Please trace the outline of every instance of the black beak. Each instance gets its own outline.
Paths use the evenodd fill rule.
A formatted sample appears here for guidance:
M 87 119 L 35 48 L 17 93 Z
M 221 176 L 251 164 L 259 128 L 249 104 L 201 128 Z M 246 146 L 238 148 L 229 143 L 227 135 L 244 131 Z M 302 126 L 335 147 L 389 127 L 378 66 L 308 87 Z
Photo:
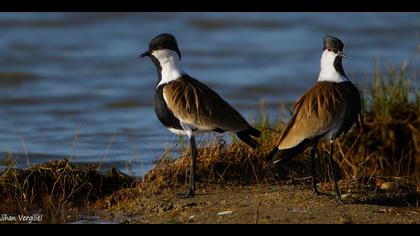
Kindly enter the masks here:
M 142 58 L 148 56 L 152 55 L 151 54 L 151 53 L 149 50 L 145 52 L 141 54 L 140 54 L 138 58 Z
M 346 55 L 342 52 L 340 51 L 336 54 L 339 56 L 343 58 L 346 58 Z

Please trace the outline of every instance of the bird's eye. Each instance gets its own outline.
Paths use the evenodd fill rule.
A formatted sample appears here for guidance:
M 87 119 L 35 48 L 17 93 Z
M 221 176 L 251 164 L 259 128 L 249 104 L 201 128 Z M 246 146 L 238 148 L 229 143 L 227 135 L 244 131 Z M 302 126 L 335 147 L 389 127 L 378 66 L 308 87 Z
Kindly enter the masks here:
M 331 49 L 329 48 L 326 50 L 331 51 Z

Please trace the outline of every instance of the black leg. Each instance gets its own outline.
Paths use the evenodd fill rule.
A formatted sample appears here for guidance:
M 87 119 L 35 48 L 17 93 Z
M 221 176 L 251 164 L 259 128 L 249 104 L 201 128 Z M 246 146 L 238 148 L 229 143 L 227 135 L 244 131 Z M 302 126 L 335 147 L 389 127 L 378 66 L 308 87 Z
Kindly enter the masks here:
M 189 184 L 189 188 L 187 193 L 185 197 L 193 197 L 195 194 L 195 174 L 196 164 L 197 150 L 196 146 L 195 137 L 193 136 L 190 137 L 191 153 L 191 161 L 192 159 L 191 166 L 190 177 Z
M 341 197 L 337 183 L 336 178 L 336 173 L 333 164 L 332 160 L 333 156 L 333 149 L 334 143 L 331 139 L 330 141 L 330 146 L 329 161 L 329 165 L 331 169 L 332 176 L 334 181 L 336 194 L 336 198 L 337 202 L 342 203 L 341 198 Z
M 313 146 L 312 150 L 311 151 L 311 157 L 312 179 L 312 186 L 313 192 L 317 195 L 319 195 L 319 193 L 316 186 L 316 181 L 315 164 L 315 157 L 317 145 L 318 143 L 316 142 Z

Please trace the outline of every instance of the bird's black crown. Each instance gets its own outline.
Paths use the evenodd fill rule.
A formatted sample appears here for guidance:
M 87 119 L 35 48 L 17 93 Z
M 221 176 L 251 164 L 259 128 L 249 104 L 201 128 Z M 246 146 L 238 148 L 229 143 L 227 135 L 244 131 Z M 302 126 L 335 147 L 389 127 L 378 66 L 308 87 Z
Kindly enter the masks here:
M 149 44 L 149 52 L 152 52 L 158 50 L 166 49 L 170 49 L 177 52 L 177 53 L 180 59 L 181 57 L 181 53 L 180 53 L 178 45 L 176 39 L 172 34 L 168 33 L 163 33 L 158 35 L 151 40 Z
M 331 49 L 333 51 L 337 53 L 338 52 L 343 52 L 344 45 L 342 41 L 336 37 L 328 35 L 326 35 L 323 39 L 324 45 L 323 50 L 327 49 Z

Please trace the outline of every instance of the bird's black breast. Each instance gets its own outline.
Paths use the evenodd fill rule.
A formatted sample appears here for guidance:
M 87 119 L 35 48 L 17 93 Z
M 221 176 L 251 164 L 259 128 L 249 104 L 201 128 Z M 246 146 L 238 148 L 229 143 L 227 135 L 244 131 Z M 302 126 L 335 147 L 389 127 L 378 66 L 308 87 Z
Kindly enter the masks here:
M 348 82 L 344 82 L 340 83 L 342 94 L 346 104 L 346 109 L 343 121 L 342 126 L 338 132 L 338 134 L 347 132 L 352 126 L 354 122 L 356 122 L 359 114 L 361 113 L 361 98 L 360 93 L 356 86 L 351 83 L 352 82 L 346 81 Z
M 165 85 L 161 85 L 155 90 L 154 99 L 154 109 L 157 116 L 161 123 L 168 128 L 172 128 L 176 129 L 183 130 L 180 124 L 180 122 L 173 114 L 169 109 L 167 106 L 165 101 L 163 97 L 163 89 Z

